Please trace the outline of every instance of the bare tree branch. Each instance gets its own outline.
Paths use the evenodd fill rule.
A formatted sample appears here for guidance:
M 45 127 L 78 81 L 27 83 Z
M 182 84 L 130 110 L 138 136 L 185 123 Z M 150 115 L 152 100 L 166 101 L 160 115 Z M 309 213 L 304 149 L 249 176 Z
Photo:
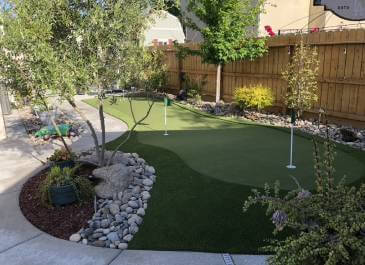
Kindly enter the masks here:
M 113 152 L 112 156 L 110 157 L 108 161 L 107 166 L 110 166 L 116 154 L 119 150 L 130 138 L 132 134 L 135 130 L 138 125 L 142 124 L 143 121 L 149 116 L 153 106 L 154 106 L 155 100 L 149 101 L 149 97 L 148 96 L 148 101 L 149 107 L 146 113 L 141 119 L 136 122 L 134 122 L 134 124 L 130 130 L 129 131 L 127 136 L 125 140 L 120 143 L 115 149 Z M 134 111 L 131 103 L 130 105 L 132 114 L 134 117 Z M 132 101 L 129 98 L 130 102 Z M 134 120 L 136 121 L 135 117 Z
M 50 117 L 51 122 L 60 138 L 65 148 L 70 155 L 72 155 L 72 153 L 70 149 L 64 139 L 61 132 L 60 132 L 59 128 L 51 114 Z M 43 96 L 39 93 L 38 92 L 38 97 L 40 98 L 48 113 L 50 112 L 50 110 L 46 101 Z

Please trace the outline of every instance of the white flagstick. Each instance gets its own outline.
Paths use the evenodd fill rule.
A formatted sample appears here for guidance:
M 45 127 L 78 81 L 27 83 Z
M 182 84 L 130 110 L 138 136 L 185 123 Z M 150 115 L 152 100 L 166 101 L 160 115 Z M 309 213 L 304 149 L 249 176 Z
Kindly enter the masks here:
M 165 111 L 165 131 L 164 136 L 168 136 L 167 127 L 167 102 L 164 102 L 165 108 L 164 113 Z
M 297 166 L 293 165 L 293 148 L 294 132 L 294 126 L 295 125 L 291 124 L 291 137 L 290 152 L 290 165 L 287 166 L 288 169 L 296 169 L 296 167 Z

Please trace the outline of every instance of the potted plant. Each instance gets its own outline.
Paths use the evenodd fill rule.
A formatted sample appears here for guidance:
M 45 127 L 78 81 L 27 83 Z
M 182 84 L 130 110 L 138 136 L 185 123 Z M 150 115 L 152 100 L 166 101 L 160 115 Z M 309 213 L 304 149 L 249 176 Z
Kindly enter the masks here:
M 84 177 L 76 176 L 75 172 L 77 171 L 78 167 L 71 168 L 67 167 L 62 169 L 58 166 L 54 166 L 47 175 L 44 181 L 41 183 L 40 188 L 41 199 L 44 204 L 48 206 L 62 206 L 66 205 L 71 204 L 77 201 L 81 201 L 92 198 L 94 195 L 94 190 L 92 185 L 90 181 Z
M 72 168 L 75 166 L 75 162 L 76 156 L 73 152 L 69 153 L 65 148 L 61 148 L 63 149 L 55 150 L 55 151 L 48 159 L 48 161 L 52 162 L 54 166 L 57 166 L 61 168 L 62 169 L 67 167 Z

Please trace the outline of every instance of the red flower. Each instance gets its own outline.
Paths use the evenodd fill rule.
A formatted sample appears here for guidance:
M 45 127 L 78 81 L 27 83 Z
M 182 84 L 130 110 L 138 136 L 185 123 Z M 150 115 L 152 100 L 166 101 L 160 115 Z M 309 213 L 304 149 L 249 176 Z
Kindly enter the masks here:
M 264 27 L 268 34 L 272 37 L 274 37 L 276 35 L 273 31 L 271 26 L 268 25 Z

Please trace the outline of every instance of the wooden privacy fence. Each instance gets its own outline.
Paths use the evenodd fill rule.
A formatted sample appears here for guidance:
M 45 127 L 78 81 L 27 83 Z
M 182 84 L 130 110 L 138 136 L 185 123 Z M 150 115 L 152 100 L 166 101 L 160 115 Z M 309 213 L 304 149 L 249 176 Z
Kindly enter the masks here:
M 353 120 L 365 122 L 365 29 L 348 30 L 333 32 L 320 32 L 303 35 L 285 35 L 268 39 L 269 52 L 263 57 L 255 60 L 244 60 L 228 64 L 223 67 L 221 94 L 224 101 L 231 101 L 235 88 L 256 84 L 262 84 L 272 89 L 275 99 L 275 106 L 283 106 L 283 99 L 287 90 L 286 82 L 281 77 L 282 70 L 290 60 L 290 50 L 303 39 L 307 43 L 317 47 L 320 61 L 320 66 L 318 82 L 319 86 L 319 100 L 312 111 L 317 113 L 319 108 L 326 110 L 327 114 L 336 118 Z M 166 60 L 168 71 L 168 83 L 172 93 L 176 93 L 182 86 L 181 76 L 183 74 L 194 80 L 206 79 L 206 83 L 202 93 L 204 97 L 215 98 L 216 76 L 216 66 L 202 63 L 201 57 L 195 56 L 189 56 L 182 60 L 177 59 L 175 48 L 165 48 Z M 187 44 L 191 49 L 199 49 L 198 44 Z

